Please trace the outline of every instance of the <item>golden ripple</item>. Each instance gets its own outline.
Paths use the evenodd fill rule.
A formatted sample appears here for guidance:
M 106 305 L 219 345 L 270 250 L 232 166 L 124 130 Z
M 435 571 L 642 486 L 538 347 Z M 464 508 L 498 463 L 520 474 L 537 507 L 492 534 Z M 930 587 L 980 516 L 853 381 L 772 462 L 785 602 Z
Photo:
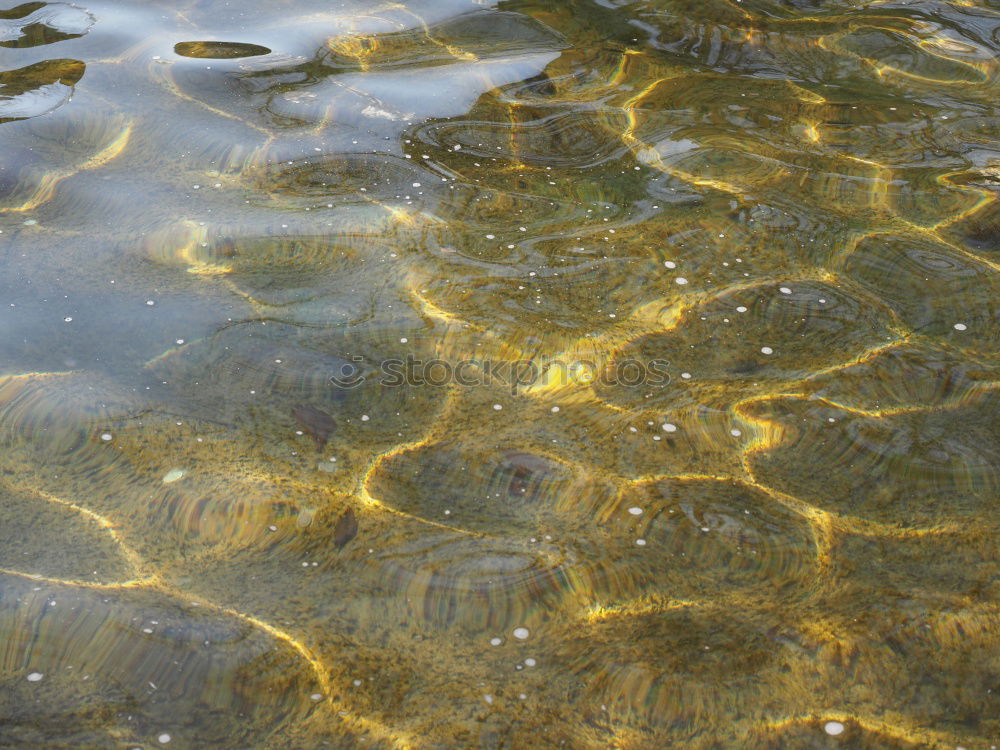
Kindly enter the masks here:
M 81 172 L 100 169 L 119 156 L 128 145 L 132 131 L 132 123 L 123 116 L 95 116 L 91 114 L 72 117 L 60 114 L 59 116 L 28 120 L 5 132 L 7 146 L 12 152 L 12 157 L 4 167 L 4 185 L 10 184 L 10 190 L 0 188 L 0 199 L 3 203 L 2 210 L 20 213 L 32 212 L 53 197 L 60 183 Z
M 628 562 L 632 578 L 671 596 L 708 600 L 734 590 L 745 594 L 758 587 L 772 596 L 806 592 L 817 571 L 817 548 L 809 520 L 757 488 L 739 481 L 691 477 L 668 477 L 634 483 L 620 498 L 612 511 L 605 513 L 604 530 L 612 536 L 602 543 L 615 551 L 615 557 Z
M 959 350 L 940 342 L 914 340 L 879 350 L 872 357 L 818 373 L 796 387 L 804 394 L 815 395 L 852 409 L 871 412 L 942 407 L 975 399 L 978 393 L 995 388 L 1000 375 L 996 365 L 966 356 Z
M 961 62 L 932 51 L 930 46 L 918 44 L 912 35 L 898 31 L 872 26 L 860 26 L 835 40 L 823 39 L 825 44 L 858 56 L 873 66 L 878 75 L 899 74 L 918 81 L 939 84 L 981 84 L 986 82 L 988 67 L 982 64 Z
M 586 595 L 585 583 L 553 545 L 541 541 L 533 543 L 525 537 L 479 538 L 455 534 L 444 529 L 419 533 L 411 528 L 408 539 L 400 539 L 388 545 L 385 539 L 378 541 L 378 549 L 368 562 L 382 586 L 401 597 L 410 614 L 433 626 L 476 634 L 505 632 L 516 626 L 531 627 Z
M 738 734 L 737 726 L 718 727 L 720 717 L 734 711 L 759 716 L 763 703 L 785 693 L 770 673 L 782 662 L 782 654 L 758 624 L 721 609 L 684 607 L 634 616 L 622 621 L 598 622 L 577 626 L 577 631 L 569 634 L 553 655 L 568 673 L 553 679 L 558 682 L 585 677 L 579 702 L 580 709 L 596 711 L 598 705 L 609 722 L 656 739 L 661 746 L 684 741 L 712 727 L 713 734 Z M 763 683 L 766 678 L 771 698 L 765 698 Z
M 866 300 L 830 283 L 791 278 L 727 291 L 684 310 L 666 332 L 648 334 L 626 344 L 616 354 L 616 360 L 633 359 L 643 362 L 657 360 L 669 363 L 670 382 L 655 388 L 645 385 L 602 389 L 600 395 L 621 404 L 684 404 L 694 401 L 732 404 L 741 394 L 784 381 L 797 381 L 817 371 L 851 358 L 855 353 L 893 339 L 891 316 Z
M 908 326 L 918 333 L 941 339 L 949 344 L 965 349 L 995 352 L 999 334 L 995 305 L 996 293 L 983 294 L 988 289 L 1000 290 L 1000 276 L 995 269 L 943 245 L 896 235 L 874 235 L 860 241 L 845 262 L 844 274 L 891 307 Z M 928 279 L 933 279 L 932 292 L 928 288 Z
M 952 238 L 973 253 L 996 264 L 1000 258 L 1000 221 L 1000 200 L 994 198 L 975 211 L 958 219 L 947 227 L 941 230 L 946 237 Z M 995 185 L 1000 182 L 1000 175 L 993 178 Z
M 0 628 L 6 646 L 0 654 L 0 673 L 5 674 L 7 737 L 32 745 L 40 740 L 36 709 L 40 696 L 48 709 L 44 737 L 102 745 L 110 740 L 151 744 L 162 732 L 192 744 L 231 743 L 234 737 L 247 741 L 279 731 L 284 722 L 300 721 L 314 709 L 309 695 L 316 690 L 314 676 L 296 651 L 240 620 L 193 607 L 174 598 L 143 589 L 102 590 L 33 582 L 29 579 L 4 576 L 5 597 L 0 612 Z M 37 684 L 24 679 L 30 672 L 43 675 Z
M 45 493 L 5 487 L 0 490 L 3 499 L 4 529 L 3 555 L 0 559 L 0 567 L 47 579 L 59 579 L 101 584 L 132 579 L 143 567 L 134 552 L 123 544 L 114 525 L 104 517 L 85 508 Z M 57 548 L 59 556 L 52 555 Z
M 404 452 L 396 452 L 376 463 L 367 480 L 366 490 L 381 502 L 393 508 L 434 521 L 485 533 L 501 528 L 506 535 L 519 528 L 524 535 L 547 525 L 558 526 L 561 514 L 585 513 L 584 508 L 601 507 L 615 492 L 615 486 L 541 453 L 520 449 L 514 443 L 489 455 L 477 446 L 456 442 L 423 444 Z
M 772 442 L 759 447 L 748 455 L 749 466 L 758 480 L 820 507 L 902 526 L 923 525 L 976 513 L 1000 487 L 995 466 L 996 430 L 989 417 L 998 393 L 990 390 L 974 400 L 943 410 L 922 410 L 874 415 L 856 414 L 825 402 L 799 398 L 778 398 L 750 403 L 741 408 L 750 418 L 767 420 L 775 426 Z M 811 467 L 824 467 L 820 474 Z

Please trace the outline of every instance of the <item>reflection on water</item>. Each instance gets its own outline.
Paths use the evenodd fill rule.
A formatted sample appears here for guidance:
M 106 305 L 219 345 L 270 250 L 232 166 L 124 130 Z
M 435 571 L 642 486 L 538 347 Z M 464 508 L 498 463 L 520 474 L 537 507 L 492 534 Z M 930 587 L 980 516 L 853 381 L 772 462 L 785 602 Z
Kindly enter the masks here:
M 1000 11 L 994 2 L 595 0 L 406 0 L 402 3 L 81 0 L 0 7 L 0 747 L 664 748 L 989 747 L 998 740 L 996 502 L 1000 494 L 1000 111 Z

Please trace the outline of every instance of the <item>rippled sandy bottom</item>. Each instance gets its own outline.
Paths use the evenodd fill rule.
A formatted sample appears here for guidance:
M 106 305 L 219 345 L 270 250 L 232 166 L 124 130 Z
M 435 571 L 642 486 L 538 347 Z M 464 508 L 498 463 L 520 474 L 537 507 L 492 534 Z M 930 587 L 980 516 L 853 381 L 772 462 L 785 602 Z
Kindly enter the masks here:
M 409 0 L 404 4 L 119 2 L 0 5 L 0 748 L 918 748 L 993 748 L 1000 738 L 996 503 L 1000 495 L 999 10 L 984 2 L 503 2 Z M 387 361 L 439 361 L 428 382 L 385 383 Z M 658 361 L 645 381 L 606 377 Z

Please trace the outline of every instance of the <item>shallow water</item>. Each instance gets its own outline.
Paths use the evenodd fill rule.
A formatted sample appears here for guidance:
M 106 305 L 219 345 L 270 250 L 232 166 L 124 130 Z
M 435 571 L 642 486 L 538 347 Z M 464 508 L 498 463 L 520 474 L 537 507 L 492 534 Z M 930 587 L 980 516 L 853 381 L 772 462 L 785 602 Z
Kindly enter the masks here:
M 30 2 L 0 11 L 0 748 L 662 748 L 993 747 L 1000 739 L 996 499 L 1000 496 L 1000 7 L 992 0 L 962 2 L 485 0 L 174 2 Z

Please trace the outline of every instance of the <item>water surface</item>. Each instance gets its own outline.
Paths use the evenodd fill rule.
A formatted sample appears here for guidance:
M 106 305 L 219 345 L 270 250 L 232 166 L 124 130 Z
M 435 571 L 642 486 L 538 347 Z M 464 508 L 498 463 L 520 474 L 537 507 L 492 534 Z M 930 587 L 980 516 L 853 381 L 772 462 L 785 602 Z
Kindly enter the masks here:
M 949 2 L 779 0 L 405 0 L 398 2 L 81 0 L 8 4 L 0 12 L 0 740 L 1 748 L 850 748 L 993 747 L 1000 739 L 996 512 L 1000 467 L 1000 7 L 992 0 Z

